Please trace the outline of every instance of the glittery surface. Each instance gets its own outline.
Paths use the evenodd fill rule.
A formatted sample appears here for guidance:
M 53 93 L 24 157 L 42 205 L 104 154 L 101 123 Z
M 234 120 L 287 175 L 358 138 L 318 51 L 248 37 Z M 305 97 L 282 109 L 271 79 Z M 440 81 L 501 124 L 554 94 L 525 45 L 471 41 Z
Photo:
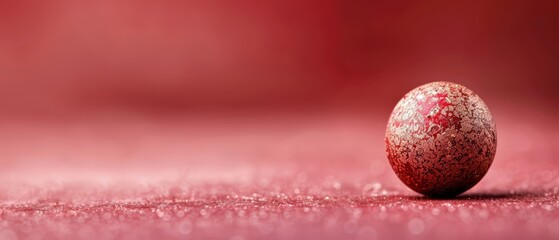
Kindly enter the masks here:
M 242 119 L 212 120 L 160 120 L 138 121 L 129 119 L 105 121 L 101 119 L 60 123 L 0 123 L 0 130 L 4 135 L 0 150 L 5 161 L 0 176 L 0 239 L 221 239 L 230 240 L 275 239 L 559 239 L 559 167 L 554 152 L 559 146 L 555 139 L 559 131 L 553 119 L 526 109 L 515 109 L 515 113 L 522 112 L 531 118 L 510 118 L 513 114 L 501 111 L 493 112 L 499 123 L 499 150 L 492 167 L 482 181 L 466 193 L 456 198 L 430 199 L 409 190 L 397 177 L 386 160 L 383 139 L 386 116 L 313 116 L 306 119 Z
M 394 109 L 389 120 L 386 131 L 386 149 L 388 158 L 392 167 L 400 179 L 412 189 L 420 193 L 433 196 L 452 196 L 463 192 L 469 189 L 479 182 L 489 169 L 496 153 L 496 130 L 493 118 L 488 108 L 481 98 L 465 87 L 458 84 L 446 82 L 433 82 L 419 87 L 406 94 L 398 103 Z

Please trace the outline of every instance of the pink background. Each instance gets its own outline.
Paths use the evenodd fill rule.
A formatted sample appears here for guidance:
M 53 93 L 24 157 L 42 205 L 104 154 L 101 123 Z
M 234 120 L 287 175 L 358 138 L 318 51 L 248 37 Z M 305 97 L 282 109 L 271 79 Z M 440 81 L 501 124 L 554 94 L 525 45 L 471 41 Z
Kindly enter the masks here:
M 502 103 L 509 107 L 519 105 L 532 107 L 553 106 L 557 103 L 559 46 L 557 4 L 552 1 L 503 1 L 499 2 L 473 1 L 450 3 L 439 1 L 376 3 L 365 1 L 167 1 L 2 1 L 0 11 L 0 109 L 3 116 L 56 116 L 109 111 L 126 111 L 147 114 L 187 114 L 200 111 L 263 111 L 330 108 L 359 109 L 385 116 L 397 100 L 407 91 L 421 83 L 440 80 L 457 81 L 473 89 L 491 104 Z
M 286 238 L 358 238 L 361 232 L 383 238 L 424 238 L 515 237 L 549 239 L 559 237 L 558 166 L 555 150 L 559 148 L 557 123 L 559 96 L 559 5 L 552 1 L 415 1 L 379 4 L 372 1 L 108 1 L 48 1 L 0 1 L 0 194 L 0 238 L 30 238 L 39 232 L 42 239 L 98 238 L 107 226 L 115 226 L 118 238 L 184 238 L 185 232 L 194 238 L 239 239 Z M 497 157 L 487 176 L 462 199 L 434 201 L 420 198 L 397 179 L 386 160 L 383 141 L 385 124 L 394 105 L 410 89 L 430 81 L 453 81 L 467 86 L 481 96 L 494 114 L 498 133 Z M 268 219 L 244 226 L 244 217 L 234 218 L 236 226 L 223 225 L 226 208 L 240 215 L 239 205 L 228 197 L 236 195 L 249 198 L 269 194 L 274 201 L 262 202 L 271 217 L 275 211 L 284 222 L 291 208 L 303 215 L 305 203 L 319 208 L 318 223 L 300 217 L 294 229 Z M 204 205 L 157 205 L 174 199 L 204 202 L 218 210 L 206 220 Z M 348 229 L 342 222 L 355 215 L 336 212 L 356 206 L 364 211 L 362 218 Z M 103 213 L 114 212 L 112 206 L 125 208 L 120 225 Z M 167 212 L 177 211 L 178 206 L 199 214 L 165 218 Z M 98 216 L 102 221 L 90 222 L 75 215 Z M 248 204 L 247 212 L 259 213 L 260 205 Z M 323 216 L 335 212 L 332 228 L 323 227 L 332 220 Z M 464 222 L 463 210 L 471 209 L 469 221 Z M 129 203 L 148 212 L 138 215 Z M 379 219 L 384 208 L 392 218 Z M 300 201 L 307 195 L 316 197 L 317 201 Z M 440 218 L 429 218 L 435 211 L 442 211 Z M 327 196 L 338 200 L 322 202 Z

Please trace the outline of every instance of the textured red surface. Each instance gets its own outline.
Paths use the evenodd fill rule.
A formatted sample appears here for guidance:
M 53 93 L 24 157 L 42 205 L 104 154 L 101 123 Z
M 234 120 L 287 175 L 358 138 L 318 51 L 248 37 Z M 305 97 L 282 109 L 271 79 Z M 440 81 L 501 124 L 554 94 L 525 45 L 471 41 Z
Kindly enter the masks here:
M 487 176 L 474 188 L 458 198 L 440 199 L 425 198 L 407 189 L 393 173 L 384 154 L 383 136 L 385 121 L 367 116 L 320 115 L 293 119 L 279 117 L 236 119 L 229 118 L 209 119 L 138 120 L 126 119 L 107 121 L 101 119 L 51 124 L 3 123 L 0 128 L 10 140 L 1 145 L 3 156 L 9 156 L 13 161 L 5 164 L 1 174 L 0 201 L 0 239 L 230 239 L 435 239 L 505 238 L 512 239 L 556 239 L 559 235 L 559 173 L 554 154 L 557 144 L 555 137 L 559 132 L 552 119 L 541 116 L 529 121 L 535 125 L 527 125 L 521 118 L 511 121 L 508 114 L 498 113 L 501 140 L 497 157 Z M 46 163 L 36 162 L 39 157 Z

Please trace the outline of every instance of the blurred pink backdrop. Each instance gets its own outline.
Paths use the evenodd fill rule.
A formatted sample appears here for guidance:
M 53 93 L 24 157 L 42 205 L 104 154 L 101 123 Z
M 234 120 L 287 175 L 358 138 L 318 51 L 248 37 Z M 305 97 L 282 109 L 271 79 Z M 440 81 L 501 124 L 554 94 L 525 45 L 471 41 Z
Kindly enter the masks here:
M 440 80 L 455 81 L 470 87 L 491 104 L 495 102 L 532 107 L 556 106 L 558 100 L 559 56 L 559 7 L 554 1 L 469 1 L 459 2 L 433 1 L 398 1 L 390 3 L 362 1 L 67 1 L 1 1 L 0 6 L 0 115 L 5 118 L 13 117 L 66 116 L 74 114 L 110 111 L 127 111 L 150 114 L 186 114 L 203 111 L 219 112 L 330 109 L 360 110 L 385 114 L 405 92 L 422 83 Z
M 555 1 L 460 1 L 266 0 L 198 0 L 0 0 L 0 218 L 0 239 L 100 239 L 108 233 L 119 239 L 253 239 L 349 239 L 348 226 L 357 240 L 357 225 L 345 220 L 361 217 L 361 229 L 372 235 L 362 239 L 405 238 L 443 239 L 488 238 L 557 239 L 559 176 L 557 156 L 559 127 L 559 4 Z M 400 98 L 416 86 L 433 81 L 453 81 L 464 85 L 480 95 L 491 109 L 497 125 L 498 144 L 496 157 L 486 177 L 461 200 L 425 200 L 404 186 L 391 169 L 385 155 L 384 131 L 390 112 Z M 186 208 L 192 211 L 171 217 L 160 210 L 175 211 Z M 232 210 L 235 225 L 227 225 L 224 213 Z M 298 209 L 300 214 L 288 216 L 290 209 Z
M 184 171 L 176 175 L 195 175 L 218 180 L 234 167 L 241 170 L 231 179 L 250 175 L 246 170 L 261 172 L 275 164 L 292 165 L 286 172 L 309 171 L 319 164 L 318 176 L 330 174 L 355 176 L 355 169 L 362 169 L 362 175 L 376 178 L 385 175 L 394 180 L 384 155 L 384 127 L 393 106 L 406 92 L 423 83 L 442 80 L 458 82 L 474 90 L 486 101 L 496 118 L 500 142 L 496 163 L 515 164 L 508 157 L 522 155 L 521 151 L 538 155 L 539 168 L 554 161 L 550 154 L 557 144 L 551 140 L 559 99 L 559 44 L 559 7 L 552 1 L 449 2 L 435 1 L 379 3 L 364 1 L 54 1 L 1 1 L 0 9 L 0 160 L 4 165 L 1 176 L 27 180 L 46 175 L 45 179 L 61 176 L 60 168 L 68 168 L 73 175 L 86 176 L 85 171 L 101 168 L 91 176 L 98 176 L 108 171 L 131 172 L 137 166 L 141 177 L 155 167 Z

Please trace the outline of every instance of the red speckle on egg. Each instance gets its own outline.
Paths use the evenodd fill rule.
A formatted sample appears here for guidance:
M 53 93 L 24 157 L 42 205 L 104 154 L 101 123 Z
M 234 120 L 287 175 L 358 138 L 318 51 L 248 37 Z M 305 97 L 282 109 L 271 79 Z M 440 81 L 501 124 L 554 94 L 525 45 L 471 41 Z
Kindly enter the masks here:
M 398 102 L 391 115 L 387 126 L 385 139 L 387 156 L 392 167 L 398 177 L 411 189 L 422 194 L 430 196 L 453 196 L 465 192 L 479 182 L 488 170 L 494 158 L 496 151 L 496 127 L 489 109 L 479 96 L 465 87 L 458 84 L 447 82 L 433 82 L 419 87 L 409 92 Z

